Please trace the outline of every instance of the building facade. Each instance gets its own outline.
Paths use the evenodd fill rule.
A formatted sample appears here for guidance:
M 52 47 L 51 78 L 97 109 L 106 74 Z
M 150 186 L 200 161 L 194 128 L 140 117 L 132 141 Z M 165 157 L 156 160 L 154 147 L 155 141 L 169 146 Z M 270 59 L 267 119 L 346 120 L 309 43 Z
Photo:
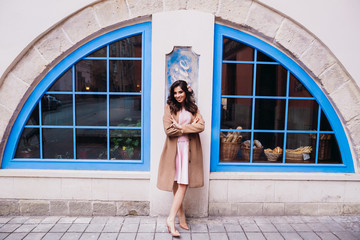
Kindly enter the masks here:
M 6 69 L 1 77 L 0 98 L 1 124 L 0 215 L 15 214 L 70 215 L 165 215 L 170 207 L 172 194 L 156 189 L 157 169 L 165 137 L 162 124 L 162 118 L 168 86 L 174 79 L 183 78 L 191 84 L 206 125 L 201 137 L 204 159 L 205 187 L 189 190 L 186 197 L 185 208 L 189 216 L 228 215 L 300 215 L 355 214 L 360 212 L 360 178 L 358 168 L 360 120 L 359 89 L 356 79 L 358 72 L 351 67 L 352 75 L 345 68 L 346 64 L 335 55 L 320 38 L 287 15 L 260 1 L 109 1 L 92 2 L 58 22 L 35 38 Z

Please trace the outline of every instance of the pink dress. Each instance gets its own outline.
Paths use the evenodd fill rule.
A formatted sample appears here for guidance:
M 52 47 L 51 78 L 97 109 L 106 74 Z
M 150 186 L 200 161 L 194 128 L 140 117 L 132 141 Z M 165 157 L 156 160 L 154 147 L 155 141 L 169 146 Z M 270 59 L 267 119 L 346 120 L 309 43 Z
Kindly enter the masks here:
M 185 135 L 178 137 L 177 147 L 176 164 L 175 176 L 174 181 L 177 181 L 178 184 L 184 184 L 188 185 L 188 173 L 189 151 L 189 139 L 187 135 L 185 133 Z M 179 122 L 177 122 L 181 125 L 190 124 L 191 118 L 191 113 L 185 110 L 186 109 L 181 109 L 180 113 L 179 114 Z

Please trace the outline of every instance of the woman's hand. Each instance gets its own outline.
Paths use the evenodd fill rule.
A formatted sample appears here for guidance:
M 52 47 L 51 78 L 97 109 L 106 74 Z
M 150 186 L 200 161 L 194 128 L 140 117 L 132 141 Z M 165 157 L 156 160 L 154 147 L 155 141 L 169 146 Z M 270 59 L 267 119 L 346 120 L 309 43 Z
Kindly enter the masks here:
M 194 121 L 190 124 L 197 124 L 195 123 L 199 122 L 200 118 L 199 117 L 195 117 Z
M 172 115 L 171 114 L 170 118 L 173 126 L 178 129 L 182 129 L 182 126 L 176 122 L 176 121 Z

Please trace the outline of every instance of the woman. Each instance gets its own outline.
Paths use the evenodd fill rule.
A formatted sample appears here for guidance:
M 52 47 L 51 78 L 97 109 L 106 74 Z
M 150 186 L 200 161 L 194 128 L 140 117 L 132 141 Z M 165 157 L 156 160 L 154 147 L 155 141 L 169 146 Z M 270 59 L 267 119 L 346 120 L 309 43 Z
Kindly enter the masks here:
M 202 151 L 199 134 L 204 130 L 204 122 L 202 117 L 194 100 L 193 93 L 189 85 L 184 80 L 177 80 L 170 86 L 170 92 L 164 112 L 163 122 L 165 132 L 167 136 L 161 157 L 159 166 L 158 179 L 157 185 L 159 189 L 167 191 L 173 191 L 174 196 L 169 215 L 166 222 L 169 232 L 173 236 L 181 236 L 175 226 L 175 217 L 178 216 L 180 227 L 189 230 L 188 226 L 186 222 L 185 213 L 182 204 L 186 193 L 187 187 L 201 187 L 204 185 L 203 176 L 203 166 Z

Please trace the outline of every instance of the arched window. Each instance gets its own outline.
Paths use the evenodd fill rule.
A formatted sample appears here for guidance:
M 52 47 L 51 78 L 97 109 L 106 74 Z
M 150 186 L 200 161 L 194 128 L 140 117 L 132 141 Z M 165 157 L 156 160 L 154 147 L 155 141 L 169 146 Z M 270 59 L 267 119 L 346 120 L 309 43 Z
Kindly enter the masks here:
M 38 85 L 29 97 L 14 124 L 4 154 L 2 168 L 80 169 L 127 170 L 149 170 L 149 111 L 144 111 L 150 107 L 150 71 L 151 23 L 143 23 L 110 32 L 91 41 L 77 49 L 53 68 Z
M 318 172 L 354 172 L 351 154 L 343 128 L 334 110 L 324 94 L 303 69 L 283 53 L 270 45 L 250 35 L 228 27 L 217 25 L 215 26 L 214 80 L 211 171 L 277 171 Z

